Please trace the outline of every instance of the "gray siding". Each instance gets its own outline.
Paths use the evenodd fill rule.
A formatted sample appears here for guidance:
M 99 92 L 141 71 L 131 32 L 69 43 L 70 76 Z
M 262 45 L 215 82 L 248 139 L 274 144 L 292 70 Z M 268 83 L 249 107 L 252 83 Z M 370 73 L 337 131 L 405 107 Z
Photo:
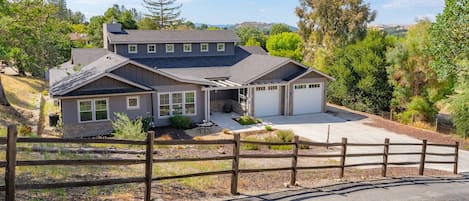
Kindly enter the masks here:
M 183 52 L 183 43 L 175 43 L 174 46 L 174 53 L 166 53 L 166 44 L 156 44 L 156 53 L 147 53 L 147 44 L 137 44 L 138 52 L 135 54 L 128 54 L 128 44 L 116 44 L 116 53 L 125 57 L 132 58 L 161 58 L 182 57 L 188 57 L 211 56 L 221 56 L 234 55 L 235 49 L 234 43 L 225 43 L 225 51 L 217 52 L 217 43 L 209 43 L 209 52 L 200 52 L 200 43 L 192 43 L 192 52 Z
M 295 74 L 300 73 L 298 72 L 304 71 L 304 68 L 300 67 L 293 63 L 289 63 L 285 65 L 263 76 L 255 81 L 254 82 L 254 83 L 263 81 L 274 80 L 283 80 L 290 77 Z
M 111 78 L 107 77 L 103 77 L 91 83 L 87 84 L 87 85 L 76 90 L 74 91 L 87 91 L 100 90 L 113 89 L 117 89 L 134 88 L 134 87 Z
M 91 99 L 93 98 L 75 99 L 63 99 L 61 102 L 63 123 L 64 125 L 64 137 L 89 136 L 108 134 L 110 134 L 109 129 L 110 124 L 111 120 L 115 119 L 114 113 L 120 112 L 121 113 L 126 113 L 131 119 L 135 119 L 139 117 L 146 117 L 147 115 L 151 115 L 151 94 L 142 94 L 138 95 L 122 95 L 118 96 L 102 97 L 103 98 L 108 98 L 110 121 L 92 122 L 85 122 L 79 123 L 78 118 L 79 113 L 78 108 L 78 100 Z M 140 96 L 140 109 L 130 110 L 127 109 L 126 96 Z M 97 125 L 101 125 L 100 129 L 91 129 Z
M 141 84 L 152 87 L 158 93 L 168 92 L 187 91 L 196 91 L 196 116 L 189 116 L 194 122 L 198 123 L 203 121 L 205 117 L 205 99 L 204 92 L 201 91 L 201 85 L 183 83 L 155 73 L 135 66 L 131 64 L 118 69 L 112 72 L 113 73 L 135 82 Z M 156 126 L 165 126 L 169 125 L 169 119 L 166 117 L 158 118 L 159 110 L 159 98 L 157 94 L 154 94 L 153 100 L 154 110 L 154 117 Z
M 183 84 L 180 82 L 176 81 L 172 79 L 141 68 L 133 65 L 134 64 L 129 64 L 113 71 L 112 73 L 113 73 L 131 81 L 148 86 L 170 85 L 174 85 Z

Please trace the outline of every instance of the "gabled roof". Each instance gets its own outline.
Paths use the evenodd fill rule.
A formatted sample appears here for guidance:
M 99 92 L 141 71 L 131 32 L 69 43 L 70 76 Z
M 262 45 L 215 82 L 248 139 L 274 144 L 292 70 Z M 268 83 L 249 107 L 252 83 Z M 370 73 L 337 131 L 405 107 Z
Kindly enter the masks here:
M 234 32 L 230 30 L 126 30 L 120 33 L 108 33 L 108 36 L 110 44 L 118 44 L 141 43 L 190 43 L 213 42 L 239 42 L 240 40 L 238 36 Z
M 109 72 L 113 71 L 118 68 L 127 64 L 132 64 L 139 67 L 144 68 L 150 71 L 167 77 L 181 82 L 199 84 L 206 85 L 210 85 L 214 84 L 207 80 L 194 76 L 181 74 L 175 74 L 166 72 L 146 66 L 116 54 L 112 53 L 109 53 L 93 62 L 88 65 L 83 67 L 80 71 L 74 74 L 69 75 L 61 80 L 56 82 L 52 85 L 50 90 L 52 95 L 57 96 L 65 95 L 66 94 L 96 80 L 106 76 L 123 82 L 137 87 L 146 90 L 150 90 L 152 89 L 147 87 L 125 79 Z
M 240 46 L 240 48 L 251 54 L 255 54 L 268 55 L 268 51 L 267 53 L 262 47 L 256 46 Z
M 247 84 L 259 77 L 267 73 L 272 71 L 281 66 L 287 63 L 292 60 L 287 58 L 256 54 L 252 54 L 252 55 L 231 67 L 231 76 L 230 80 L 238 83 Z

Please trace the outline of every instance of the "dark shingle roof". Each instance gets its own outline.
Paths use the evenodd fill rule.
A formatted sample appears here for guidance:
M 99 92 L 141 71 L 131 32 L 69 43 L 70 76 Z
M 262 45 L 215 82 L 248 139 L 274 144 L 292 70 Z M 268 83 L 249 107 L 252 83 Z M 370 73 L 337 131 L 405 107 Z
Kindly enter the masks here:
M 82 67 L 87 65 L 93 62 L 103 56 L 111 52 L 106 49 L 102 48 L 73 48 L 71 52 L 71 57 L 72 63 L 73 65 L 77 65 Z
M 238 36 L 234 32 L 230 30 L 126 30 L 121 33 L 108 33 L 109 39 L 111 44 L 134 43 L 189 43 L 212 42 L 239 42 L 240 40 Z
M 114 67 L 128 60 L 127 58 L 111 53 L 110 53 L 83 67 L 80 72 L 67 76 L 53 85 L 50 90 L 53 95 L 64 95 L 68 91 L 84 83 L 97 78 L 103 75 L 107 69 Z
M 268 54 L 262 47 L 256 46 L 241 46 L 239 47 L 246 51 L 252 54 L 255 54 L 268 55 Z
M 239 83 L 243 84 L 247 84 L 253 79 L 280 66 L 280 65 L 285 64 L 290 61 L 290 59 L 281 57 L 277 57 L 266 55 L 252 54 L 252 55 L 243 60 L 235 65 L 231 67 L 231 76 L 230 80 Z
M 251 54 L 240 47 L 235 47 L 235 55 L 223 56 L 216 56 L 194 57 L 188 57 L 166 58 L 160 58 L 138 59 L 131 59 L 140 63 L 150 67 L 162 69 L 160 68 L 177 68 L 200 67 L 211 67 L 228 66 L 232 66 L 246 58 Z

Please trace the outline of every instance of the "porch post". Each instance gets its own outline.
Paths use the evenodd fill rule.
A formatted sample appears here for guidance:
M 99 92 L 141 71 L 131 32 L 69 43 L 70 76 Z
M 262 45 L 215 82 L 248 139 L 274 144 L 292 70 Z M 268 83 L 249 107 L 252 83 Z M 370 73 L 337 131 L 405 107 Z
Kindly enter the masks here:
M 288 99 L 288 93 L 289 95 L 288 91 L 289 89 L 288 85 L 284 85 L 284 116 L 288 116 L 288 110 L 289 106 Z
M 210 92 L 212 91 L 208 90 L 207 93 L 207 119 L 206 117 L 207 122 L 209 122 L 211 117 L 210 116 L 210 104 L 211 106 L 210 102 L 211 104 L 210 96 Z
M 207 121 L 208 119 L 207 106 L 209 101 L 207 97 L 208 97 L 207 94 L 209 93 L 208 90 L 205 90 L 204 93 L 204 100 L 205 98 L 204 103 L 204 120 Z

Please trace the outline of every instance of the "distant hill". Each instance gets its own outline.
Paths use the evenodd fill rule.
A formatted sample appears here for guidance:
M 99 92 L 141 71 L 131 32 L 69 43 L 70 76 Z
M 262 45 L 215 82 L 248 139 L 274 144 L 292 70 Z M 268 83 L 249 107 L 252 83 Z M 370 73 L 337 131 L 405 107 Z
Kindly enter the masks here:
M 382 24 L 378 24 L 376 25 L 369 25 L 368 28 L 371 28 L 381 30 L 387 33 L 388 34 L 396 36 L 405 36 L 407 33 L 409 26 L 412 26 L 410 25 L 390 25 Z
M 251 26 L 256 27 L 256 28 L 265 32 L 270 30 L 273 25 L 277 24 L 279 23 L 274 23 L 256 22 L 244 22 L 233 25 L 231 24 L 217 25 L 206 24 L 210 27 L 218 27 L 222 29 L 228 29 L 232 30 L 240 27 L 247 26 Z M 286 25 L 289 26 L 292 31 L 296 31 L 299 29 L 295 27 L 290 25 Z M 195 23 L 196 28 L 197 27 L 200 27 L 203 23 Z

